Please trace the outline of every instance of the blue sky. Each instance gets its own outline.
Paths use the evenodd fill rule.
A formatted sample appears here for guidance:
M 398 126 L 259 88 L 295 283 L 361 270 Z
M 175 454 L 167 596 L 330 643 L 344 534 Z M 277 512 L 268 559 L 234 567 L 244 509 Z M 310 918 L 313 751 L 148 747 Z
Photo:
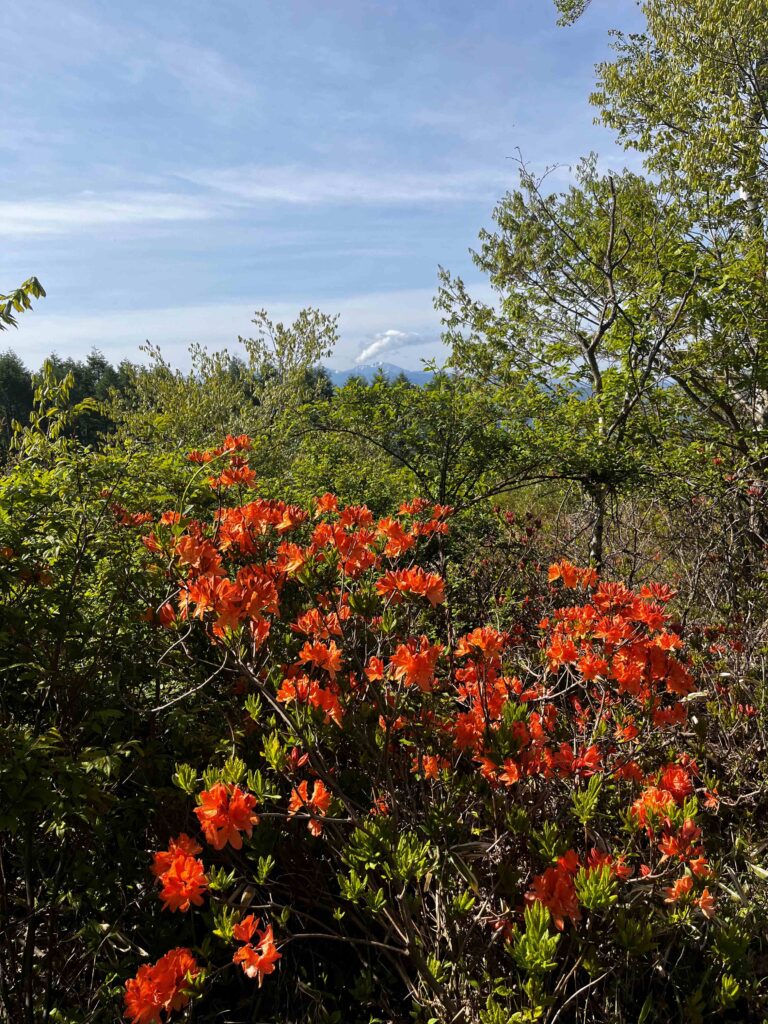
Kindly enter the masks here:
M 49 294 L 0 345 L 10 345 L 33 367 L 51 350 L 78 358 L 96 346 L 111 360 L 140 359 L 139 345 L 148 338 L 175 364 L 184 365 L 189 342 L 234 348 L 256 308 L 284 320 L 308 304 L 339 315 L 342 339 L 331 363 L 341 368 L 374 356 L 409 367 L 440 354 L 438 318 L 432 307 L 438 264 L 460 274 L 482 294 L 485 285 L 468 256 L 481 226 L 489 224 L 494 203 L 514 182 L 517 149 L 533 168 L 558 163 L 560 180 L 580 156 L 596 149 L 612 167 L 628 162 L 607 132 L 594 126 L 588 99 L 595 62 L 609 55 L 608 28 L 636 29 L 641 24 L 634 0 L 595 0 L 580 24 L 558 29 L 552 0 L 197 0 L 4 0 L 4 55 L 0 70 L 0 292 L 35 273 Z

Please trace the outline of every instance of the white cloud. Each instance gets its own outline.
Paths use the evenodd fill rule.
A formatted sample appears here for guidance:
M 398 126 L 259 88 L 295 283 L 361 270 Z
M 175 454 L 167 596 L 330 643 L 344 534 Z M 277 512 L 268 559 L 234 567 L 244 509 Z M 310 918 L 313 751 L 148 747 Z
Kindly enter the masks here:
M 193 197 L 170 193 L 131 193 L 109 194 L 81 193 L 70 198 L 11 201 L 0 201 L 0 236 L 24 236 L 69 233 L 77 230 L 109 225 L 198 220 L 206 219 L 214 215 L 212 207 Z
M 421 347 L 432 342 L 435 338 L 426 338 L 418 332 L 406 332 L 394 329 L 388 329 L 374 335 L 372 340 L 358 355 L 355 360 L 356 365 L 363 364 L 372 360 L 381 358 L 384 354 L 388 354 L 406 347 Z
M 451 173 L 433 171 L 425 173 L 397 172 L 360 172 L 326 169 L 307 169 L 293 164 L 284 167 L 249 166 L 217 170 L 186 171 L 181 177 L 196 184 L 218 191 L 247 203 L 264 202 L 283 202 L 293 204 L 327 204 L 455 202 L 494 198 L 512 182 L 511 175 L 474 169 Z

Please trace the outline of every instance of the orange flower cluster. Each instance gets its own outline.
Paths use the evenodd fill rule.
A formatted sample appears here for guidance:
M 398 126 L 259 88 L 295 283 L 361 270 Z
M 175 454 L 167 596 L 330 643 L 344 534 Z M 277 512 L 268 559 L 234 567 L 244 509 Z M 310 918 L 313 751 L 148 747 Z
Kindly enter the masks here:
M 673 885 L 664 889 L 666 903 L 673 904 L 683 901 L 687 901 L 692 895 L 694 887 L 694 879 L 692 875 L 686 874 L 676 880 Z M 707 887 L 704 887 L 698 896 L 692 899 L 693 904 L 699 907 L 705 917 L 710 918 L 714 916 L 716 908 L 716 900 Z
M 526 899 L 529 903 L 535 900 L 544 904 L 552 915 L 553 922 L 559 931 L 564 930 L 566 917 L 576 924 L 581 918 L 581 909 L 578 902 L 575 881 L 576 876 L 582 866 L 574 849 L 569 849 L 554 865 L 549 867 L 541 874 L 533 878 L 531 887 L 526 894 Z M 631 876 L 632 870 L 621 855 L 615 858 L 609 853 L 594 847 L 588 851 L 584 865 L 587 876 L 593 871 L 598 871 L 607 867 L 615 878 L 625 880 Z
M 338 693 L 338 688 L 331 682 L 324 688 L 315 680 L 306 675 L 296 675 L 284 679 L 277 693 L 277 700 L 287 705 L 292 703 L 307 704 L 319 710 L 324 714 L 326 723 L 332 721 L 341 728 L 343 717 L 343 712 Z
M 183 833 L 171 841 L 168 850 L 156 852 L 153 859 L 152 870 L 161 885 L 160 897 L 163 902 L 163 909 L 185 912 L 189 910 L 190 905 L 201 906 L 208 883 L 202 862 L 195 857 L 203 849 L 187 835 Z
M 210 790 L 201 792 L 199 797 L 200 803 L 195 812 L 207 842 L 217 850 L 223 849 L 228 843 L 236 850 L 242 849 L 241 831 L 251 836 L 253 825 L 259 823 L 259 817 L 252 812 L 257 802 L 254 796 L 243 791 L 237 785 L 218 782 Z
M 408 596 L 417 596 L 426 598 L 433 607 L 445 602 L 444 580 L 438 575 L 425 572 L 418 567 L 409 569 L 387 572 L 376 584 L 376 590 L 382 597 L 387 598 L 394 603 Z
M 645 588 L 638 595 L 621 584 L 602 583 L 596 586 L 590 602 L 556 611 L 546 651 L 550 673 L 556 673 L 563 669 L 575 674 L 587 683 L 600 681 L 603 689 L 598 701 L 604 706 L 606 720 L 611 716 L 610 706 L 617 699 L 631 699 L 636 707 L 650 717 L 652 726 L 661 727 L 680 723 L 686 719 L 686 705 L 679 699 L 692 692 L 693 682 L 689 669 L 673 652 L 681 646 L 680 637 L 668 630 L 669 618 L 660 602 L 668 599 L 670 592 L 662 588 Z M 550 621 L 545 619 L 543 627 L 550 629 Z
M 674 797 L 666 790 L 651 786 L 645 789 L 641 795 L 632 803 L 631 813 L 639 827 L 644 827 L 652 834 L 657 825 L 667 821 L 670 810 L 674 805 Z
M 124 1001 L 126 1018 L 134 1024 L 161 1024 L 168 1014 L 185 1006 L 189 1003 L 188 986 L 201 971 L 190 949 L 179 947 L 168 952 L 154 964 L 142 965 L 134 978 L 127 980 Z
M 246 434 L 234 436 L 228 433 L 224 442 L 221 446 L 205 451 L 191 451 L 187 456 L 188 460 L 193 463 L 206 464 L 219 457 L 225 454 L 249 450 L 251 449 L 251 440 Z
M 235 507 L 218 509 L 211 536 L 197 519 L 184 522 L 177 512 L 163 514 L 155 531 L 142 539 L 151 552 L 172 558 L 180 573 L 177 602 L 166 601 L 157 616 L 167 627 L 191 618 L 209 623 L 214 637 L 223 642 L 244 627 L 258 646 L 268 637 L 272 619 L 280 613 L 280 592 L 286 580 L 301 574 L 310 566 L 335 565 L 352 581 L 367 571 L 379 568 L 383 557 L 396 558 L 412 548 L 419 537 L 446 532 L 449 507 L 433 506 L 430 519 L 416 519 L 431 507 L 416 501 L 400 509 L 404 520 L 387 517 L 376 524 L 367 506 L 348 506 L 340 510 L 335 496 L 325 495 L 316 502 L 315 517 L 325 517 L 311 529 L 308 544 L 280 538 L 307 525 L 310 513 L 298 506 L 275 500 L 256 499 Z M 444 584 L 439 576 L 416 567 L 385 573 L 378 582 L 378 594 L 394 601 L 406 596 L 424 597 L 434 606 L 445 601 Z M 250 445 L 246 437 L 229 437 L 222 447 L 206 452 L 192 452 L 189 457 L 193 462 L 206 463 L 226 454 L 229 466 L 210 481 L 218 488 L 252 483 L 252 473 L 239 453 Z M 146 520 L 133 516 L 130 521 L 135 525 Z M 225 568 L 225 558 L 234 564 Z
M 691 818 L 686 818 L 681 825 L 676 827 L 671 820 L 674 811 L 695 791 L 691 772 L 695 771 L 695 764 L 689 762 L 687 766 L 682 764 L 668 764 L 661 770 L 658 785 L 648 785 L 632 805 L 630 813 L 638 827 L 644 828 L 649 839 L 655 840 L 659 832 L 657 847 L 661 855 L 661 861 L 676 860 L 686 865 L 695 877 L 704 879 L 713 876 L 700 841 L 702 831 Z M 684 894 L 686 883 L 678 892 Z
M 323 825 L 320 819 L 327 814 L 331 799 L 331 795 L 322 780 L 316 780 L 313 785 L 312 796 L 308 792 L 308 782 L 304 780 L 292 790 L 288 808 L 289 818 L 300 812 L 309 813 L 310 819 L 307 826 L 312 835 L 317 837 L 322 833 Z
M 418 640 L 412 638 L 397 647 L 390 660 L 393 671 L 393 678 L 407 687 L 416 686 L 423 692 L 428 692 L 434 689 L 436 685 L 435 672 L 437 661 L 443 651 L 442 644 L 431 644 L 426 636 L 422 635 Z
M 233 962 L 240 965 L 245 974 L 252 979 L 257 977 L 259 987 L 261 987 L 264 977 L 274 972 L 276 963 L 281 957 L 274 942 L 273 929 L 270 924 L 265 930 L 258 930 L 258 921 L 252 913 L 233 926 L 234 938 L 244 943 L 234 954 Z M 251 942 L 255 934 L 259 937 L 256 943 Z
M 569 589 L 581 588 L 586 589 L 594 587 L 597 582 L 597 571 L 593 568 L 581 568 L 577 567 L 567 560 L 563 560 L 550 566 L 548 572 L 548 578 L 550 582 L 562 580 L 564 586 Z
M 255 482 L 255 472 L 249 467 L 246 459 L 238 456 L 232 456 L 229 461 L 229 465 L 217 476 L 211 476 L 208 481 L 211 487 L 215 489 L 222 487 L 231 487 L 239 484 L 250 488 Z
M 581 920 L 581 912 L 578 902 L 574 880 L 580 866 L 577 855 L 573 850 L 569 850 L 566 854 L 559 858 L 556 865 L 546 869 L 543 874 L 534 877 L 531 888 L 525 897 L 529 902 L 536 900 L 544 904 L 552 915 L 553 922 L 558 930 L 562 931 L 565 926 L 565 919 L 569 918 L 574 922 Z
M 461 750 L 472 749 L 481 774 L 493 787 L 514 785 L 524 776 L 551 772 L 552 760 L 547 743 L 556 722 L 556 708 L 550 703 L 507 725 L 508 740 L 514 750 L 500 761 L 493 742 L 501 727 L 505 708 L 510 701 L 523 706 L 543 695 L 540 686 L 524 689 L 520 679 L 503 674 L 502 656 L 510 644 L 509 636 L 490 627 L 481 627 L 460 638 L 454 650 L 455 657 L 462 667 L 455 669 L 456 697 L 461 708 L 445 726 L 455 746 Z

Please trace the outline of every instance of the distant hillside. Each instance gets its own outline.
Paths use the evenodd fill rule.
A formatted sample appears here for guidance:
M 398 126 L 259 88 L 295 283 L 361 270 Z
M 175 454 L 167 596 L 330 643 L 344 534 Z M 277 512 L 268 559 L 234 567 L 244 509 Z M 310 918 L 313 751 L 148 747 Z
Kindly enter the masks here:
M 418 385 L 424 385 L 432 376 L 432 372 L 420 370 L 409 370 L 393 364 L 384 362 L 363 364 L 343 370 L 336 370 L 326 367 L 327 371 L 332 382 L 336 387 L 340 387 L 353 377 L 361 377 L 370 383 L 377 373 L 381 371 L 391 380 L 403 375 L 411 382 Z

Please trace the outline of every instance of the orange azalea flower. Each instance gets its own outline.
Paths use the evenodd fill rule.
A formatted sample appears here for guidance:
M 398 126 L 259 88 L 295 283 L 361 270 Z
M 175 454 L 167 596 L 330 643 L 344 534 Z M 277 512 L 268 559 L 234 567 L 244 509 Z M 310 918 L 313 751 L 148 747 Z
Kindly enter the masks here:
M 193 839 L 185 833 L 181 833 L 176 839 L 170 840 L 168 850 L 156 852 L 153 856 L 153 862 L 151 869 L 154 875 L 158 877 L 165 873 L 170 867 L 176 857 L 180 853 L 193 857 L 202 852 L 202 847 Z
M 671 600 L 677 593 L 666 584 L 651 583 L 640 588 L 640 597 L 653 599 L 665 603 Z
M 441 771 L 449 766 L 446 759 L 435 755 L 417 755 L 413 757 L 411 768 L 412 773 L 416 773 L 421 772 L 425 779 L 438 779 Z
M 140 967 L 135 977 L 126 982 L 124 1002 L 125 1006 L 125 1015 L 132 1024 L 159 1024 L 174 1010 L 183 1008 L 190 1000 L 185 991 L 188 981 L 195 978 L 201 971 L 189 949 L 180 947 L 170 951 L 152 965 L 145 964 Z
M 410 501 L 402 503 L 399 508 L 399 514 L 418 515 L 429 507 L 429 503 L 426 499 L 420 498 L 415 498 Z
M 264 977 L 274 972 L 276 963 L 281 957 L 275 946 L 271 924 L 263 931 L 258 931 L 259 941 L 255 946 L 249 942 L 237 950 L 233 957 L 233 962 L 240 964 L 245 974 L 250 978 L 258 978 L 258 984 L 260 988 Z
M 620 725 L 617 725 L 614 733 L 615 737 L 621 742 L 633 741 L 639 735 L 639 730 L 632 716 L 627 716 L 622 721 Z
M 373 655 L 369 660 L 365 669 L 364 673 L 367 679 L 372 682 L 375 681 L 383 680 L 385 667 L 382 659 Z
M 494 659 L 499 657 L 509 641 L 509 635 L 489 626 L 477 628 L 460 639 L 455 650 L 456 657 L 476 656 L 480 654 L 489 659 Z
M 256 474 L 247 464 L 246 460 L 239 456 L 232 456 L 229 466 L 223 470 L 219 476 L 213 476 L 209 478 L 208 483 L 213 488 L 234 486 L 239 484 L 251 487 L 255 480 Z
M 412 534 L 406 532 L 403 526 L 398 520 L 389 517 L 378 521 L 377 530 L 379 536 L 386 539 L 384 554 L 391 559 L 399 557 L 414 546 L 415 540 Z
M 666 834 L 659 843 L 659 849 L 663 856 L 662 860 L 668 857 L 677 857 L 681 860 L 685 860 L 695 856 L 700 851 L 692 846 L 701 836 L 701 830 L 697 827 L 692 819 L 687 819 L 682 827 L 675 832 Z
M 223 454 L 224 451 L 239 451 L 251 449 L 251 441 L 248 435 L 244 434 L 235 436 L 227 434 L 223 444 L 217 451 L 218 454 Z
M 252 913 L 237 923 L 233 926 L 233 935 L 236 940 L 243 942 L 250 942 L 258 927 L 258 921 Z
M 688 861 L 688 865 L 693 874 L 701 878 L 705 878 L 712 875 L 712 871 L 706 859 L 703 855 L 699 854 L 698 856 L 693 857 Z
M 503 763 L 503 772 L 500 773 L 499 779 L 505 786 L 512 786 L 520 780 L 521 774 L 519 765 L 511 758 L 506 758 Z
M 412 595 L 425 597 L 433 607 L 445 601 L 444 581 L 439 575 L 425 573 L 421 568 L 416 568 L 394 571 L 388 571 L 376 584 L 376 591 L 383 597 L 389 597 L 391 601 L 396 602 L 404 596 Z
M 358 506 L 348 505 L 342 511 L 339 518 L 339 525 L 345 529 L 351 526 L 356 526 L 363 527 L 370 526 L 373 522 L 373 515 L 367 506 Z
M 688 895 L 691 891 L 693 886 L 693 877 L 690 875 L 685 875 L 675 881 L 672 886 L 664 889 L 666 895 L 665 902 L 670 903 L 674 903 Z
M 198 535 L 188 533 L 178 539 L 173 546 L 179 564 L 188 566 L 198 574 L 203 575 L 223 576 L 225 572 L 222 566 L 221 555 L 210 541 Z M 197 525 L 198 533 L 201 528 Z
M 299 654 L 299 662 L 312 664 L 326 671 L 333 680 L 341 667 L 341 651 L 333 640 L 327 646 L 319 642 L 311 643 L 305 643 Z
M 632 873 L 632 868 L 626 863 L 623 855 L 620 855 L 616 860 L 612 855 L 597 848 L 592 848 L 587 855 L 587 859 L 586 866 L 588 870 L 596 870 L 606 866 L 610 868 L 611 872 L 615 877 L 623 880 L 629 878 Z
M 454 507 L 446 505 L 435 504 L 432 509 L 432 520 L 438 520 L 450 517 L 454 512 Z
M 608 663 L 606 659 L 593 653 L 588 653 L 579 658 L 577 665 L 578 669 L 585 681 L 593 681 L 597 678 L 606 676 L 608 672 Z
M 573 850 L 564 857 L 560 859 L 557 866 L 547 868 L 545 872 L 533 879 L 532 888 L 526 895 L 526 899 L 530 902 L 537 900 L 543 903 L 550 911 L 556 928 L 561 931 L 565 928 L 565 918 L 569 918 L 576 923 L 582 918 L 575 890 L 573 860 L 578 870 L 578 861 Z
M 671 794 L 677 803 L 681 804 L 693 791 L 693 786 L 689 773 L 680 765 L 669 764 L 662 771 L 659 787 Z
M 334 690 L 317 686 L 310 696 L 309 702 L 312 706 L 321 710 L 325 715 L 325 723 L 327 724 L 332 721 L 341 728 L 343 719 L 343 710 L 337 694 Z
M 343 711 L 336 692 L 331 689 L 324 689 L 314 680 L 304 675 L 291 679 L 284 679 L 276 695 L 278 700 L 283 703 L 289 704 L 293 702 L 308 704 L 323 711 L 326 723 L 332 720 L 340 727 L 342 726 Z
M 436 663 L 443 649 L 441 645 L 430 645 L 428 638 L 422 635 L 418 641 L 413 637 L 405 644 L 400 644 L 392 655 L 391 663 L 394 667 L 394 678 L 406 686 L 417 685 L 422 692 L 429 692 L 433 687 Z
M 303 703 L 308 703 L 312 694 L 317 690 L 319 684 L 305 675 L 301 675 L 294 678 L 287 678 L 282 681 L 281 685 L 276 694 L 278 701 L 288 704 L 292 702 Z
M 307 512 L 299 506 L 295 505 L 287 505 L 284 510 L 281 519 L 275 525 L 277 532 L 281 534 L 293 529 L 300 525 L 307 520 L 308 516 Z
M 482 777 L 488 781 L 493 788 L 498 788 L 499 784 L 499 773 L 500 769 L 495 760 L 487 756 L 482 755 L 478 755 L 473 759 L 479 766 L 479 771 Z
M 308 830 L 315 836 L 319 836 L 323 828 L 322 822 L 317 820 L 317 817 L 325 816 L 330 805 L 331 795 L 321 780 L 315 781 L 311 798 L 308 793 L 308 783 L 305 779 L 296 787 L 292 791 L 288 807 L 288 813 L 290 817 L 303 810 L 311 815 L 308 824 Z
M 576 662 L 578 657 L 578 650 L 572 639 L 563 636 L 559 634 L 555 634 L 552 638 L 551 642 L 547 650 L 550 671 L 555 672 L 563 665 Z
M 259 823 L 259 817 L 252 812 L 257 802 L 253 795 L 245 792 L 237 786 L 218 782 L 208 791 L 203 791 L 200 795 L 200 805 L 195 810 L 207 842 L 219 851 L 229 843 L 236 850 L 242 849 L 242 839 L 240 833 L 244 831 L 249 837 L 252 833 L 253 825 Z
M 322 613 L 318 608 L 313 608 L 299 616 L 291 628 L 295 632 L 321 639 L 328 639 L 332 636 L 343 636 L 339 616 L 336 612 Z
M 648 828 L 650 830 L 666 818 L 670 811 L 674 802 L 672 795 L 668 791 L 653 787 L 648 787 L 632 805 L 631 812 L 639 826 Z
M 203 902 L 203 895 L 209 886 L 202 861 L 183 852 L 178 852 L 168 868 L 159 877 L 162 886 L 160 896 L 163 902 L 163 909 L 185 912 L 189 910 L 191 904 L 201 906 Z
M 328 492 L 316 499 L 316 511 L 317 515 L 327 514 L 328 513 L 338 511 L 338 498 L 330 492 Z
M 653 642 L 660 648 L 665 651 L 670 651 L 678 649 L 682 647 L 682 641 L 678 634 L 663 632 L 657 636 Z
M 594 587 L 597 582 L 597 571 L 589 568 L 579 568 L 575 566 L 568 560 L 563 560 L 550 566 L 548 572 L 548 576 L 550 583 L 560 579 L 566 588 L 571 589 L 580 586 L 586 589 Z
M 714 916 L 716 905 L 715 897 L 709 892 L 708 888 L 705 887 L 697 900 L 695 901 L 705 916 L 710 919 Z

